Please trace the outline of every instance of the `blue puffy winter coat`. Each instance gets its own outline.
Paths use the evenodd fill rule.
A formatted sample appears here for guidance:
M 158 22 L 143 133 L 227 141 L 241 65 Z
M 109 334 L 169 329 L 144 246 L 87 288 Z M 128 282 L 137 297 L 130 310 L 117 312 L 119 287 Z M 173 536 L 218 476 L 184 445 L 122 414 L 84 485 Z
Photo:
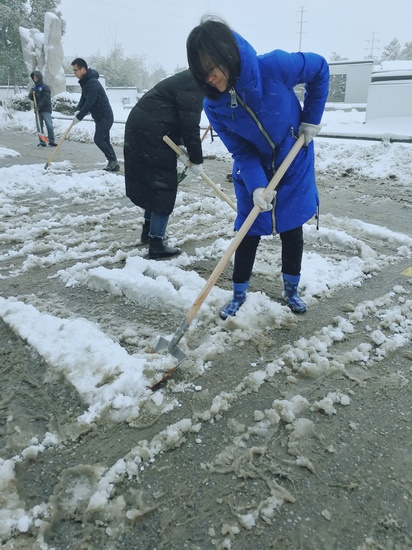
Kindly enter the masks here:
M 252 193 L 256 187 L 265 187 L 297 139 L 300 122 L 320 124 L 328 92 L 329 82 L 329 68 L 325 58 L 313 53 L 289 53 L 278 50 L 259 56 L 249 43 L 234 32 L 240 53 L 241 71 L 234 90 L 227 91 L 217 99 L 204 98 L 204 109 L 212 126 L 234 158 L 233 179 L 237 201 L 238 213 L 235 223 L 235 230 L 239 229 L 253 207 Z M 319 205 L 319 200 L 314 171 L 314 150 L 312 141 L 308 147 L 302 148 L 282 179 L 278 189 L 275 211 L 277 233 L 297 228 L 314 216 Z M 267 235 L 273 232 L 272 212 L 261 212 L 247 235 Z M 294 86 L 305 83 L 306 89 L 303 110 L 294 90 Z M 270 144 L 246 108 L 251 109 L 269 137 Z

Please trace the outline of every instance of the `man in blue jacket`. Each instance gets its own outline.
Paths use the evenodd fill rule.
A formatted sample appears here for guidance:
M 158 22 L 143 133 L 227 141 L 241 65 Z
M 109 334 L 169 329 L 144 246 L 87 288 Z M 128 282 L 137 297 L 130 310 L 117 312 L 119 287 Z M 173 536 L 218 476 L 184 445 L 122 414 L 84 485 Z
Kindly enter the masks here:
M 96 124 L 95 131 L 94 142 L 104 154 L 108 161 L 105 170 L 115 172 L 120 170 L 116 154 L 110 141 L 110 130 L 114 122 L 113 112 L 106 93 L 103 87 L 99 81 L 99 74 L 96 70 L 88 68 L 86 61 L 81 58 L 76 58 L 71 63 L 73 71 L 79 80 L 82 91 L 81 98 L 74 116 L 73 120 L 75 124 L 82 120 L 89 112 Z

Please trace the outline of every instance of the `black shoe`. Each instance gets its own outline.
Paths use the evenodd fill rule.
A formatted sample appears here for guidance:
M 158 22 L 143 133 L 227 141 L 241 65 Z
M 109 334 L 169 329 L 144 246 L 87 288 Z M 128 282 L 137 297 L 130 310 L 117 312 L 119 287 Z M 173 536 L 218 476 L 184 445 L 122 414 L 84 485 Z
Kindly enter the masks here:
M 149 237 L 149 259 L 153 259 L 168 258 L 179 255 L 182 251 L 178 248 L 172 247 L 165 245 L 163 239 L 159 237 Z
M 49 146 L 53 147 L 57 147 L 57 144 L 53 142 L 49 142 Z
M 149 238 L 150 222 L 149 220 L 145 220 L 142 229 L 142 231 L 140 240 L 141 244 L 149 244 Z
M 40 147 L 46 147 L 46 142 L 45 144 L 42 140 L 41 142 L 39 142 L 37 146 Z
M 108 161 L 108 163 L 104 170 L 112 172 L 118 172 L 120 169 L 120 167 L 117 161 Z

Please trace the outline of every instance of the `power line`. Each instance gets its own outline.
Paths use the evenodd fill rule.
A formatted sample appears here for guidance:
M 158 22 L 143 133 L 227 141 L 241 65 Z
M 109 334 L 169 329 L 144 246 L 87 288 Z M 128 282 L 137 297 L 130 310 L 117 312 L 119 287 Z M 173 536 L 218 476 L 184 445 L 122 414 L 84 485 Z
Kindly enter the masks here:
M 303 27 L 303 23 L 305 23 L 307 22 L 303 20 L 303 13 L 307 10 L 304 10 L 304 6 L 301 6 L 300 9 L 300 21 L 298 21 L 299 25 L 299 44 L 298 51 L 301 51 L 302 43 Z
M 375 42 L 380 42 L 380 40 L 376 38 L 375 39 L 376 32 L 372 32 L 372 36 L 371 40 L 367 40 L 367 42 L 371 44 L 370 48 L 365 48 L 366 50 L 370 50 L 370 52 L 368 56 L 366 56 L 370 59 L 374 59 L 374 51 L 380 49 L 379 47 L 375 46 Z

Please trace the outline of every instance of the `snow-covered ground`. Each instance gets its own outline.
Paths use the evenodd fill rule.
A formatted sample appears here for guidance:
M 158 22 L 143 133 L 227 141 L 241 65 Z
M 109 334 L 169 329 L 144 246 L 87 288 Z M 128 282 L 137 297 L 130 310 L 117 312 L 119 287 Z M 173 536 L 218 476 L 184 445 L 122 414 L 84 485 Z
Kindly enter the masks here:
M 325 111 L 322 122 L 323 126 L 316 146 L 318 170 L 332 175 L 342 173 L 349 169 L 354 176 L 369 178 L 391 178 L 395 174 L 398 181 L 408 186 L 412 180 L 412 117 L 382 118 L 365 122 L 365 112 L 346 105 L 341 109 Z M 6 115 L 0 112 L 0 129 L 7 127 L 9 131 L 17 131 L 36 132 L 32 113 L 14 113 L 14 120 L 6 119 Z M 116 122 L 111 131 L 111 139 L 114 144 L 123 145 L 124 124 L 130 111 L 119 104 L 114 104 L 113 108 Z M 87 117 L 81 124 L 77 124 L 71 131 L 68 139 L 79 141 L 91 141 L 95 124 Z M 211 142 L 208 138 L 204 143 L 204 153 L 216 155 L 223 158 L 231 157 L 218 139 Z M 62 135 L 70 123 L 70 119 L 55 112 L 54 121 L 57 137 Z M 203 113 L 201 124 L 203 131 L 208 125 L 208 121 Z M 347 139 L 339 140 L 336 136 L 361 138 L 352 142 Z M 4 144 L 0 152 L 0 157 L 17 153 L 4 151 Z M 335 139 L 325 140 L 326 136 L 334 136 Z
M 46 173 L 43 163 L 0 168 L 0 221 L 2 249 L 0 260 L 0 282 L 16 278 L 42 266 L 63 265 L 56 273 L 62 284 L 70 288 L 81 287 L 123 297 L 130 301 L 156 298 L 185 314 L 205 284 L 205 280 L 190 266 L 204 260 L 216 263 L 230 243 L 232 210 L 216 198 L 199 197 L 192 200 L 190 216 L 186 203 L 188 190 L 179 190 L 175 212 L 185 223 L 173 227 L 173 241 L 182 244 L 212 225 L 216 240 L 210 245 L 197 248 L 194 255 L 184 254 L 167 262 L 149 261 L 141 251 L 125 251 L 121 243 L 111 248 L 101 248 L 101 233 L 107 217 L 118 214 L 124 194 L 124 177 L 97 170 L 83 173 L 67 172 L 68 163 L 56 161 Z M 176 364 L 170 355 L 151 353 L 149 336 L 142 337 L 134 328 L 125 329 L 118 340 L 85 318 L 64 318 L 14 296 L 0 296 L 0 317 L 45 360 L 53 372 L 59 373 L 74 387 L 85 406 L 85 412 L 75 420 L 82 428 L 93 425 L 103 414 L 110 415 L 111 421 L 134 423 L 139 417 L 142 405 L 149 400 L 166 413 L 179 405 L 178 391 L 171 400 L 162 391 L 154 393 L 147 387 Z M 321 232 L 312 223 L 305 225 L 305 242 L 346 254 L 340 258 L 312 249 L 304 255 L 302 275 L 302 295 L 310 307 L 321 297 L 331 296 L 339 288 L 361 286 L 367 277 L 402 259 L 412 258 L 412 235 L 410 225 L 403 233 L 348 217 L 323 216 Z M 389 194 L 391 180 L 404 187 L 412 187 L 412 143 L 389 143 L 389 137 L 407 136 L 403 120 L 378 123 L 365 129 L 363 112 L 326 111 L 323 134 L 384 137 L 384 141 L 349 140 L 320 137 L 315 140 L 318 173 L 338 176 L 350 172 L 351 177 L 386 180 Z M 356 304 L 353 313 L 307 340 L 299 341 L 287 351 L 307 372 L 326 373 L 333 367 L 327 353 L 331 345 L 353 331 L 356 324 L 373 307 L 385 320 L 385 329 L 377 324 L 352 353 L 363 354 L 365 363 L 381 360 L 389 352 L 410 342 L 412 331 L 411 285 L 405 276 L 405 286 L 398 285 L 386 302 Z M 49 504 L 40 502 L 29 509 L 20 501 L 15 481 L 14 466 L 62 442 L 56 434 L 48 432 L 42 441 L 33 434 L 22 451 L 9 459 L 0 458 L 0 488 L 3 495 L 0 516 L 0 539 L 4 540 L 31 529 L 40 534 Z M 111 468 L 100 472 L 94 493 L 88 495 L 90 510 L 103 510 L 108 504 L 114 486 L 120 478 L 136 476 L 142 465 L 155 460 L 159 453 L 179 445 L 187 433 L 201 432 L 201 423 L 183 417 L 151 441 L 134 448 Z M 182 339 L 181 345 L 200 375 L 210 367 L 210 357 L 218 355 L 225 344 L 226 332 L 215 314 L 231 293 L 216 284 L 194 322 L 213 327 L 213 337 L 193 351 Z M 247 301 L 235 319 L 244 341 L 251 339 L 267 325 L 280 326 L 292 316 L 284 304 L 273 301 L 263 292 L 250 292 Z M 256 417 L 269 423 L 294 422 L 311 406 L 332 415 L 337 407 L 350 405 L 350 394 L 326 394 L 321 402 L 309 403 L 298 397 L 274 403 L 272 410 Z M 212 407 L 204 413 L 204 422 L 221 414 L 246 387 L 256 391 L 264 382 L 277 376 L 285 366 L 285 357 L 281 356 L 254 370 L 233 389 L 232 396 L 216 395 Z M 92 199 L 97 211 L 88 219 L 75 215 L 60 217 L 58 211 L 44 212 L 40 219 L 33 216 L 27 204 L 21 205 L 22 198 L 46 196 L 51 193 L 77 206 Z M 33 113 L 15 113 L 13 121 L 0 114 L 0 160 L 19 154 L 7 147 L 7 132 L 35 132 Z M 268 273 L 272 255 L 271 238 L 263 241 L 255 272 Z M 112 131 L 113 143 L 122 144 L 126 111 L 115 105 L 115 124 Z M 94 124 L 85 120 L 73 128 L 69 139 L 90 142 Z M 204 153 L 219 158 L 230 158 L 217 137 L 204 141 Z M 139 342 L 142 350 L 130 355 L 120 340 Z M 56 137 L 61 137 L 70 120 L 55 118 Z M 113 200 L 112 212 L 98 213 L 99 200 Z M 294 424 L 296 438 L 303 437 L 305 425 Z M 79 241 L 75 229 L 84 225 L 85 241 Z M 381 242 L 387 253 L 375 250 L 374 242 Z M 121 260 L 125 261 L 124 267 L 110 267 Z M 257 518 L 243 518 L 244 526 Z M 192 387 L 181 384 L 180 392 Z

